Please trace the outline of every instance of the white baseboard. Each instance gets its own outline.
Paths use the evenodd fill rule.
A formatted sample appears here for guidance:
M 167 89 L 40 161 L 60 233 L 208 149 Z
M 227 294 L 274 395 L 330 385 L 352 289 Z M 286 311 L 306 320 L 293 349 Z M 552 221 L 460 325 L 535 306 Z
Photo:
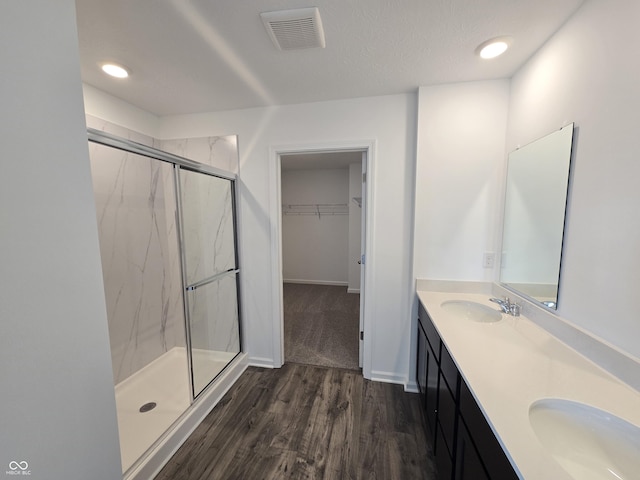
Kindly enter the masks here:
M 248 357 L 248 365 L 263 368 L 269 368 L 271 369 L 276 368 L 273 358 L 257 357 Z
M 406 376 L 397 373 L 391 372 L 371 371 L 371 380 L 380 382 L 398 384 L 405 386 L 407 382 Z
M 347 293 L 359 294 L 360 293 L 360 289 L 348 288 L 347 291 Z
M 419 393 L 419 389 L 416 381 L 414 380 L 415 381 L 410 381 L 406 383 L 405 382 L 404 388 L 405 392 L 412 393 Z
M 348 287 L 348 282 L 338 281 L 317 280 L 295 279 L 283 279 L 283 283 L 304 284 L 327 285 L 339 286 L 343 286 Z

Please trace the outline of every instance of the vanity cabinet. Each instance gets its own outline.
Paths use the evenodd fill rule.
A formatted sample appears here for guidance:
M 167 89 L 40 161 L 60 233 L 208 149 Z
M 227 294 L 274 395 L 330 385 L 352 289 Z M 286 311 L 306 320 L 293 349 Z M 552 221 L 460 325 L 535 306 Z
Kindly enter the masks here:
M 417 382 L 420 393 L 425 416 L 427 431 L 433 443 L 433 439 L 435 434 L 439 378 L 440 370 L 439 366 L 440 346 L 439 336 L 431 323 L 426 330 L 419 321 L 418 324 L 418 349 Z
M 463 421 L 459 424 L 457 444 L 456 457 L 455 480 L 490 480 L 483 463 L 471 437 L 469 431 Z
M 439 480 L 516 480 L 518 477 L 461 375 L 447 347 L 441 340 L 436 329 L 423 306 L 419 305 L 418 330 L 417 381 L 425 414 L 426 426 L 428 437 L 432 443 Z
M 459 411 L 460 423 L 469 433 L 471 444 L 466 448 L 467 453 L 461 459 L 457 459 L 457 464 L 463 465 L 466 461 L 466 455 L 478 457 L 485 469 L 486 477 L 492 480 L 517 480 L 518 477 L 505 453 L 494 434 L 465 381 L 461 378 L 459 401 Z M 477 478 L 475 473 L 471 472 L 465 476 L 456 477 L 456 479 L 470 479 L 480 478 L 479 473 Z
M 440 364 L 436 418 L 437 432 L 434 448 L 434 453 L 436 457 L 436 462 L 439 467 L 439 472 L 448 471 L 450 465 L 453 465 L 454 458 L 457 424 L 457 402 L 459 383 L 459 376 L 454 362 L 444 344 L 441 341 L 440 350 Z M 441 474 L 441 478 L 452 478 L 448 473 L 446 476 Z
M 420 323 L 418 323 L 417 346 L 417 352 L 416 379 L 421 400 L 422 405 L 426 407 L 427 381 L 428 373 L 429 351 L 428 353 L 429 346 L 428 346 L 426 334 Z

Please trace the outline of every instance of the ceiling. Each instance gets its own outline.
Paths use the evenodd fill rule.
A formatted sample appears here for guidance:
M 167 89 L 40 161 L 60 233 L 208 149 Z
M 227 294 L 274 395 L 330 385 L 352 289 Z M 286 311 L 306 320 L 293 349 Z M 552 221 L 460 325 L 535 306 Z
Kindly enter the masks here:
M 509 77 L 577 10 L 581 0 L 202 0 L 76 0 L 82 78 L 84 82 L 158 116 L 184 114 L 414 92 L 418 86 Z M 318 6 L 325 34 L 326 48 L 280 51 L 272 44 L 260 18 L 260 12 Z M 513 37 L 512 47 L 504 56 L 491 60 L 482 60 L 474 54 L 476 47 L 486 39 L 506 35 Z M 105 61 L 116 61 L 131 69 L 131 77 L 123 80 L 106 77 L 98 67 Z

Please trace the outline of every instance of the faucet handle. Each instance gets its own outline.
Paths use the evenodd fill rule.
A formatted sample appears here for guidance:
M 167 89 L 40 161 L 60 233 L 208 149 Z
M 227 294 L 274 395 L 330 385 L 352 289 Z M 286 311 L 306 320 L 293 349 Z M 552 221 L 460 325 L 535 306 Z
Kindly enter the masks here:
M 509 307 L 510 313 L 511 315 L 516 317 L 521 315 L 520 314 L 521 310 L 521 306 L 516 303 L 512 303 Z

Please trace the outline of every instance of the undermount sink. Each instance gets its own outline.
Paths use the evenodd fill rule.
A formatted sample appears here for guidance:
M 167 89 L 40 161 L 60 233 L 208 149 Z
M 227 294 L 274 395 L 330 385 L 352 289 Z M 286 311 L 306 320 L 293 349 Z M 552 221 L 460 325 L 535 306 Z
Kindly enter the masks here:
M 501 312 L 483 304 L 471 301 L 461 300 L 450 300 L 442 303 L 441 307 L 445 310 L 455 315 L 468 320 L 485 323 L 491 323 L 500 321 L 503 317 Z
M 640 471 L 640 428 L 607 412 L 581 403 L 560 399 L 541 399 L 531 405 L 529 412 L 530 423 L 540 442 L 569 474 L 577 480 L 626 480 L 637 479 Z

